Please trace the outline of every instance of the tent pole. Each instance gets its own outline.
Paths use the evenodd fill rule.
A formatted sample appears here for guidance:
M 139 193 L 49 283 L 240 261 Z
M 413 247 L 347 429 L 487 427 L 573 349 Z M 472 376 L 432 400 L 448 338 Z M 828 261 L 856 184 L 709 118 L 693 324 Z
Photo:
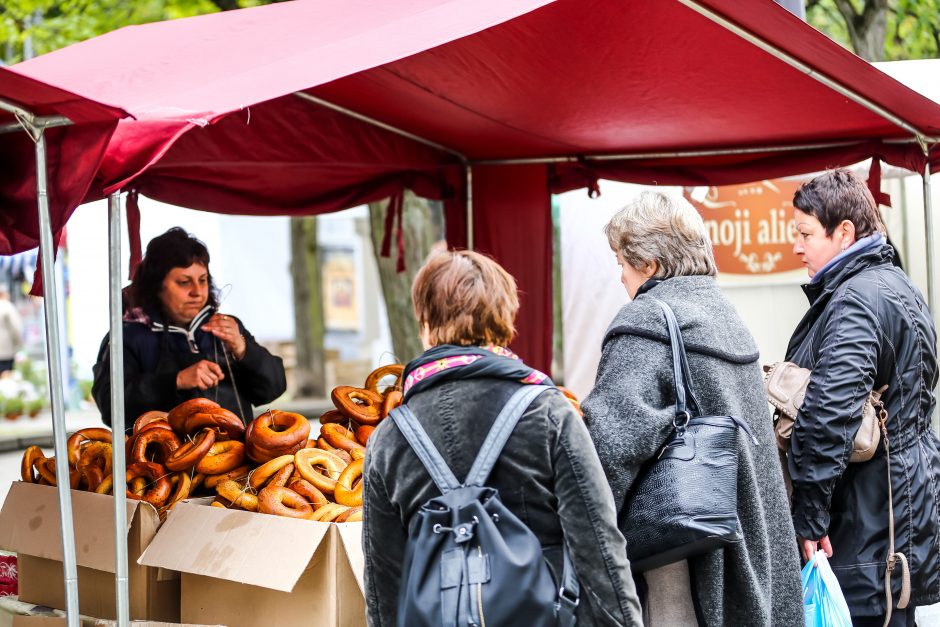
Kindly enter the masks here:
M 677 0 L 682 4 L 765 51 L 769 54 L 818 81 L 863 107 L 905 130 L 919 139 L 936 142 L 936 138 L 930 138 L 907 122 L 876 103 L 853 91 L 847 87 L 823 74 L 772 44 L 760 38 L 708 8 L 703 6 L 696 0 Z
M 485 159 L 472 161 L 476 165 L 524 165 L 558 163 L 571 163 L 582 161 L 644 160 L 654 159 L 697 157 L 735 155 L 758 154 L 768 152 L 784 152 L 804 150 L 813 150 L 851 146 L 865 142 L 834 142 L 776 146 L 766 146 L 742 148 L 712 149 L 647 153 L 633 153 L 569 156 L 496 159 Z
M 111 424 L 115 443 L 120 441 L 119 434 L 125 433 L 123 341 L 123 309 L 121 285 L 121 205 L 120 190 L 109 195 L 109 269 L 110 335 Z M 121 489 L 113 489 L 115 543 L 115 575 L 116 617 L 118 627 L 127 627 L 129 619 L 128 555 L 126 530 L 127 526 L 126 492 Z M 126 467 L 125 447 L 114 445 L 112 449 L 113 476 L 124 477 Z
M 926 238 L 927 292 L 928 304 L 932 313 L 937 314 L 937 290 L 935 284 L 935 271 L 934 264 L 935 260 L 934 239 L 934 221 L 931 208 L 931 170 L 929 160 L 925 163 L 923 175 L 923 192 Z
M 473 203 L 472 180 L 472 165 L 466 162 L 465 167 L 466 203 L 467 239 L 467 244 L 468 250 L 474 250 L 474 216 Z
M 45 326 L 47 337 L 47 356 L 50 390 L 61 528 L 66 613 L 68 627 L 79 627 L 78 585 L 72 506 L 69 484 L 69 463 L 66 442 L 66 429 L 64 409 L 64 400 L 58 307 L 54 269 L 54 246 L 48 200 L 46 146 L 43 128 L 31 128 L 30 133 L 35 139 L 37 198 L 40 233 L 40 253 L 44 291 Z

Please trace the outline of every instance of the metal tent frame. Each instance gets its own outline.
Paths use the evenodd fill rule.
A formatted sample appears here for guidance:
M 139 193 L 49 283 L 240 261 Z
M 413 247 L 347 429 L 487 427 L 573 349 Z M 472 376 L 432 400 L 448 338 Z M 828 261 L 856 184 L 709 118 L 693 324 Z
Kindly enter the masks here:
M 44 306 L 49 384 L 61 533 L 67 623 L 69 627 L 79 627 L 80 622 L 77 565 L 66 434 L 63 370 L 59 321 L 59 297 L 54 273 L 55 251 L 49 208 L 49 188 L 47 178 L 47 149 L 45 129 L 71 125 L 71 120 L 64 116 L 39 116 L 16 104 L 0 99 L 0 109 L 13 114 L 17 121 L 0 127 L 0 133 L 25 131 L 35 144 L 36 178 L 36 192 L 40 237 L 39 251 L 44 289 Z M 116 615 L 119 625 L 127 626 L 129 619 L 126 492 L 114 489 L 114 509 L 116 564 Z M 121 318 L 120 283 L 120 208 L 112 206 L 109 217 L 109 232 L 111 291 L 111 327 L 120 326 Z M 112 450 L 112 465 L 115 470 L 125 468 L 125 449 L 120 440 L 116 438 Z M 118 348 L 120 357 L 112 363 L 111 375 L 123 377 L 123 336 L 117 333 L 114 341 Z M 123 385 L 112 388 L 112 403 L 123 405 Z M 123 411 L 114 423 L 120 427 L 113 432 L 123 434 Z
M 54 279 L 54 247 L 49 216 L 45 129 L 71 124 L 64 116 L 40 117 L 12 103 L 0 99 L 0 109 L 14 114 L 18 122 L 0 126 L 0 133 L 21 130 L 27 132 L 34 142 L 37 173 L 37 207 L 40 225 L 40 255 L 46 296 L 44 300 L 57 477 L 68 477 L 61 354 L 59 350 L 58 301 Z M 468 247 L 474 247 L 472 179 L 474 165 L 548 164 L 581 160 L 600 161 L 747 154 L 759 152 L 820 149 L 854 145 L 850 142 L 738 148 L 610 155 L 578 155 L 523 159 L 487 159 L 471 160 L 457 151 L 384 122 L 299 91 L 298 97 L 456 156 L 464 165 Z M 122 434 L 125 426 L 121 282 L 121 208 L 120 191 L 109 195 L 109 292 L 110 308 L 112 429 L 115 434 Z M 677 0 L 688 7 L 904 130 L 911 136 L 898 142 L 917 142 L 926 156 L 933 145 L 940 143 L 940 138 L 932 137 L 847 87 L 809 67 L 763 39 L 716 14 L 695 0 Z M 63 546 L 67 619 L 69 627 L 79 627 L 77 572 L 71 499 L 67 481 L 57 481 Z M 116 561 L 115 575 L 117 624 L 123 627 L 129 624 L 126 496 L 122 490 L 114 490 L 114 509 Z M 930 165 L 928 161 L 921 173 L 923 180 L 927 251 L 928 302 L 936 319 L 938 291 L 935 286 L 934 220 L 931 211 Z M 114 445 L 113 450 L 113 472 L 120 473 L 126 466 L 124 446 Z

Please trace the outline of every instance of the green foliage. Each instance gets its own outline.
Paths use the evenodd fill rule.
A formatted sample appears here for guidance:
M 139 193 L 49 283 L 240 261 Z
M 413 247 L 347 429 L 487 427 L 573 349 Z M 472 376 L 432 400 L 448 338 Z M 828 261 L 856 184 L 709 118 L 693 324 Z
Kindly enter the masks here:
M 845 47 L 853 50 L 845 16 L 839 9 L 840 4 L 853 9 L 860 23 L 865 11 L 886 11 L 887 26 L 881 60 L 902 60 L 940 57 L 940 0 L 808 0 L 806 5 L 807 21 Z M 864 57 L 864 51 L 854 50 Z
M 187 17 L 231 9 L 268 4 L 272 0 L 4 0 L 0 5 L 0 57 L 7 65 L 23 60 L 24 46 L 29 38 L 35 56 L 126 26 Z

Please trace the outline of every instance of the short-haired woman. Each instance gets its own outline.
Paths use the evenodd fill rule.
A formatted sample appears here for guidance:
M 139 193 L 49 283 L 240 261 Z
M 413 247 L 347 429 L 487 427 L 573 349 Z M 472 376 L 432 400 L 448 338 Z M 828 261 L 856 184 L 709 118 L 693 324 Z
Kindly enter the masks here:
M 411 292 L 426 352 L 407 366 L 404 373 L 404 399 L 458 480 L 464 479 L 499 411 L 520 387 L 529 384 L 552 385 L 547 376 L 529 367 L 506 348 L 514 334 L 514 320 L 519 306 L 515 280 L 493 260 L 472 251 L 436 253 L 417 274 Z M 566 543 L 580 584 L 580 604 L 577 609 L 578 625 L 640 625 L 639 608 L 625 552 L 625 542 L 617 528 L 615 510 L 594 448 L 583 422 L 562 394 L 550 389 L 537 397 L 522 416 L 485 485 L 498 489 L 502 502 L 537 536 L 556 579 L 562 568 L 562 543 Z M 364 472 L 364 539 L 366 595 L 369 623 L 372 627 L 396 624 L 403 560 L 410 521 L 424 502 L 440 494 L 393 420 L 382 421 L 369 440 Z
M 940 602 L 940 441 L 929 424 L 936 402 L 937 362 L 935 325 L 924 299 L 905 274 L 893 264 L 894 250 L 886 240 L 879 211 L 865 182 L 847 170 L 833 170 L 815 178 L 798 189 L 793 202 L 797 238 L 794 248 L 812 280 L 803 287 L 811 305 L 790 339 L 786 359 L 813 371 L 792 432 L 788 466 L 793 488 L 793 522 L 806 559 L 820 546 L 827 552 L 851 612 L 854 625 L 883 625 L 886 613 L 892 612 L 890 625 L 914 625 L 914 607 Z M 886 407 L 890 465 L 883 445 L 869 461 L 848 464 L 854 438 L 862 421 L 862 409 L 871 391 L 888 386 L 881 399 Z M 910 570 L 910 598 L 906 608 L 890 610 L 885 592 L 885 570 L 890 546 L 905 555 L 906 564 L 898 560 L 890 581 L 894 607 L 901 600 L 905 566 Z M 893 507 L 893 539 L 890 535 L 889 493 Z
M 583 403 L 585 418 L 612 489 L 618 512 L 623 510 L 635 480 L 645 464 L 656 458 L 673 429 L 675 399 L 672 355 L 666 321 L 657 299 L 671 306 L 679 323 L 690 362 L 693 388 L 704 415 L 734 415 L 749 424 L 760 444 L 741 441 L 738 477 L 738 510 L 743 542 L 646 572 L 643 601 L 646 624 L 656 626 L 686 625 L 801 625 L 803 620 L 797 549 L 754 341 L 735 310 L 716 285 L 713 253 L 702 218 L 687 201 L 656 192 L 644 192 L 612 218 L 604 230 L 621 269 L 621 281 L 631 299 L 613 319 L 605 339 L 595 387 Z
M 138 415 L 151 410 L 168 411 L 181 402 L 195 397 L 207 397 L 240 416 L 247 422 L 252 420 L 252 406 L 271 402 L 286 390 L 286 378 L 282 361 L 257 343 L 238 318 L 217 311 L 217 295 L 209 269 L 209 252 L 202 242 L 179 227 L 175 227 L 150 241 L 129 289 L 131 307 L 124 317 L 123 331 L 124 347 L 125 425 L 129 431 Z M 110 335 L 104 338 L 94 372 L 93 395 L 106 425 L 111 425 Z

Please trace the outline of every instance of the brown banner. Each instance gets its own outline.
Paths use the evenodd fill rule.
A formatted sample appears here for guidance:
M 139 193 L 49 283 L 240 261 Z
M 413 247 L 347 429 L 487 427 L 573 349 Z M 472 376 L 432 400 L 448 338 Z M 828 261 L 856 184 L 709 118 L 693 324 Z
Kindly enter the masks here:
M 792 221 L 792 201 L 794 193 L 803 181 L 792 179 L 776 179 L 752 183 L 708 188 L 703 198 L 696 188 L 685 188 L 683 194 L 701 214 L 713 244 L 716 261 L 720 274 L 761 275 L 782 273 L 801 269 L 802 265 L 792 249 L 795 236 Z

